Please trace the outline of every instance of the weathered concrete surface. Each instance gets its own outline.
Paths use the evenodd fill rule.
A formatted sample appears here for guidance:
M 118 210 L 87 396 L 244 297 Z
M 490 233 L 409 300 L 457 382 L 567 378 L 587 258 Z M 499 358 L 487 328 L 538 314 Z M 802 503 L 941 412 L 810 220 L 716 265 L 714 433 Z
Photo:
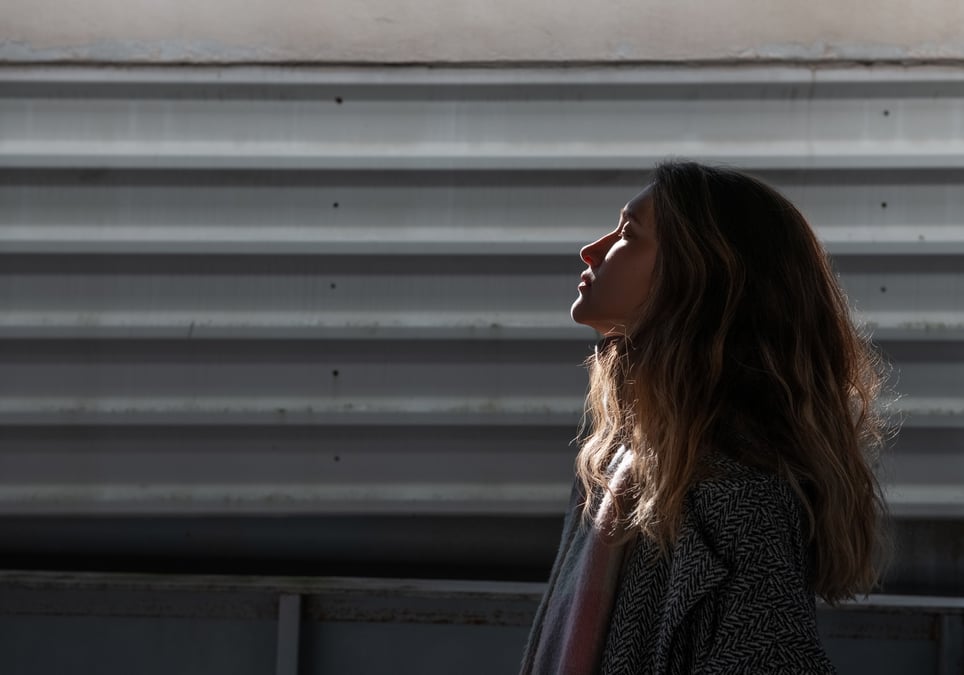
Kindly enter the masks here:
M 747 0 L 650 2 L 561 0 L 364 0 L 289 0 L 283 4 L 265 0 L 127 0 L 91 0 L 81 3 L 64 0 L 4 0 L 0 5 L 0 62 L 223 63 L 433 63 L 719 61 L 868 61 L 927 62 L 964 60 L 964 0 L 814 0 L 810 2 Z

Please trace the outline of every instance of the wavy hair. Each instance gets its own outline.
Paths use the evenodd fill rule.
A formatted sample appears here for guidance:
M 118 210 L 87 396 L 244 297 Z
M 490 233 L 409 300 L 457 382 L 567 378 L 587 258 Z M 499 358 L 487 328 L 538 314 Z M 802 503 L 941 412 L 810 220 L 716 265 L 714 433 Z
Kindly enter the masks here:
M 629 537 L 642 530 L 667 555 L 678 535 L 686 491 L 703 476 L 699 457 L 710 447 L 786 480 L 804 507 L 812 589 L 830 605 L 873 590 L 894 552 L 887 507 L 875 473 L 883 444 L 892 431 L 875 404 L 884 380 L 883 364 L 867 337 L 852 324 L 847 298 L 839 286 L 829 258 L 803 216 L 788 199 L 758 179 L 734 169 L 668 160 L 656 166 L 651 182 L 658 249 L 649 297 L 624 334 L 603 339 L 586 362 L 590 379 L 575 471 L 587 495 L 608 491 Z M 608 467 L 619 446 L 633 448 L 630 489 L 617 497 L 608 484 Z M 582 515 L 589 517 L 593 499 L 586 499 Z

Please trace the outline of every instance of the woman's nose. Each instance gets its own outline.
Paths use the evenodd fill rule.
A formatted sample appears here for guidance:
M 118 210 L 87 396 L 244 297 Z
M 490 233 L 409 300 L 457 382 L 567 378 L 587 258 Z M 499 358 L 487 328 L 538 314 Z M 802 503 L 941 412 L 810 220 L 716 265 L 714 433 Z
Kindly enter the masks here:
M 583 261 L 591 267 L 596 267 L 605 254 L 608 249 L 608 239 L 609 235 L 607 235 L 583 247 L 580 251 L 580 256 Z
M 590 258 L 589 253 L 591 245 L 586 245 L 580 249 L 580 257 L 582 261 L 591 267 L 594 266 L 594 261 Z

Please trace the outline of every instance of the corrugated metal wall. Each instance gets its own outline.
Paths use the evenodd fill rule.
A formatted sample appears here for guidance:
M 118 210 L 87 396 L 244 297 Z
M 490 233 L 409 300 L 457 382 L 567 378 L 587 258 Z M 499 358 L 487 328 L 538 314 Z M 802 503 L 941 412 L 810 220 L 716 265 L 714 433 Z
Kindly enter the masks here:
M 381 558 L 400 547 L 398 522 L 425 528 L 412 556 L 484 560 L 486 554 L 548 567 L 572 476 L 573 446 L 586 382 L 581 363 L 597 336 L 567 317 L 582 268 L 577 249 L 607 229 L 656 161 L 670 155 L 740 166 L 772 182 L 801 207 L 832 254 L 858 314 L 893 361 L 903 430 L 886 459 L 885 481 L 904 535 L 925 539 L 925 550 L 904 551 L 897 569 L 923 586 L 960 589 L 964 501 L 964 71 L 941 68 L 621 68 L 501 69 L 17 68 L 0 69 L 0 525 L 8 554 L 79 552 L 89 535 L 116 553 L 119 542 L 151 539 L 185 555 L 212 544 L 159 534 L 186 515 L 218 532 L 242 522 L 250 535 L 264 516 L 316 518 L 315 535 L 335 549 L 380 537 L 385 546 L 351 558 Z M 290 518 L 285 535 L 265 535 L 250 547 L 303 553 L 313 546 Z M 362 528 L 333 533 L 350 516 Z M 74 545 L 48 542 L 84 531 Z M 457 532 L 461 554 L 446 550 Z

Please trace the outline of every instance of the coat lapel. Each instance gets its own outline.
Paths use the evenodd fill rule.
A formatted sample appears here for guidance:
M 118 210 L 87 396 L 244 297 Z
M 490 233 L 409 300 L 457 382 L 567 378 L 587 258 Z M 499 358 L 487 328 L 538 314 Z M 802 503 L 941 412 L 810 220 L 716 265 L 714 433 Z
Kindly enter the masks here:
M 669 576 L 668 593 L 661 618 L 656 659 L 658 663 L 667 663 L 673 639 L 687 615 L 699 604 L 702 599 L 719 588 L 730 574 L 730 569 L 717 552 L 713 550 L 691 510 L 684 510 L 683 522 L 677 543 L 674 549 Z

